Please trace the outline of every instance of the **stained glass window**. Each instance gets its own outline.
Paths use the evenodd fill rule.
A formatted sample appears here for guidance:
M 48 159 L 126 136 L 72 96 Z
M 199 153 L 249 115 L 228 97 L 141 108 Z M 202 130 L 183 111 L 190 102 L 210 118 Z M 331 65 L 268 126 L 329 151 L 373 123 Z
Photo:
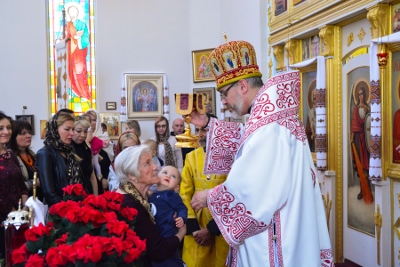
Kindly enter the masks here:
M 62 108 L 67 108 L 75 111 L 77 114 L 82 113 L 90 109 L 96 109 L 95 57 L 94 30 L 94 0 L 48 0 L 49 14 L 48 22 L 49 26 L 50 72 L 50 90 L 51 112 L 53 114 Z M 60 54 L 57 54 L 60 46 L 64 45 L 66 57 L 64 58 L 65 62 L 61 64 L 62 60 Z

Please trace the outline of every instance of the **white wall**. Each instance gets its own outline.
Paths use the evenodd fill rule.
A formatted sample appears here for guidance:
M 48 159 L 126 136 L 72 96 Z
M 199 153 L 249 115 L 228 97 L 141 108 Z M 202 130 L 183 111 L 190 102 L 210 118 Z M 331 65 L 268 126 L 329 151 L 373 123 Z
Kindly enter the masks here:
M 35 117 L 35 125 L 39 133 L 39 119 L 48 119 L 48 62 L 48 56 L 46 28 L 46 5 L 44 0 L 27 1 L 21 0 L 6 0 L 1 2 L 0 17 L 4 17 L 4 22 L 0 26 L 0 99 L 0 109 L 8 115 L 14 117 L 14 115 L 22 114 L 23 105 L 27 106 L 26 114 L 33 114 Z M 32 149 L 36 151 L 43 146 L 38 134 L 35 134 Z
M 105 102 L 115 101 L 119 112 L 120 92 L 122 85 L 122 74 L 128 72 L 165 72 L 168 77 L 170 100 L 177 92 L 192 92 L 193 88 L 206 87 L 215 87 L 215 82 L 193 83 L 191 51 L 216 47 L 224 42 L 222 31 L 227 32 L 229 40 L 241 39 L 251 42 L 255 47 L 261 69 L 266 69 L 266 52 L 261 50 L 265 45 L 266 9 L 262 7 L 261 0 L 246 1 L 242 0 L 210 0 L 194 1 L 172 0 L 135 1 L 129 0 L 97 0 L 95 6 L 96 26 L 96 63 L 98 98 L 97 110 L 106 113 Z M 1 99 L 0 110 L 11 116 L 22 113 L 22 106 L 28 106 L 26 114 L 35 114 L 35 127 L 39 129 L 39 120 L 49 119 L 48 76 L 47 0 L 3 0 L 0 14 L 4 22 L 0 26 L 0 77 Z M 154 135 L 153 121 L 141 121 L 142 140 Z M 40 137 L 37 133 L 33 138 L 32 148 L 35 152 L 43 146 Z M 170 101 L 170 121 L 180 116 L 174 111 L 174 102 Z M 217 100 L 219 105 L 219 96 L 217 92 Z

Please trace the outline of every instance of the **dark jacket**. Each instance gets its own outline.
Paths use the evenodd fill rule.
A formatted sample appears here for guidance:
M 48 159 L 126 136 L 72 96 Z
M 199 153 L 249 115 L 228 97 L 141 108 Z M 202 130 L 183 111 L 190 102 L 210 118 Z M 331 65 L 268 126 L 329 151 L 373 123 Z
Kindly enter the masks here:
M 66 159 L 62 156 L 60 152 L 49 146 L 45 146 L 38 151 L 36 155 L 36 167 L 40 181 L 46 203 L 50 206 L 57 203 L 62 201 L 63 197 L 63 193 L 62 188 L 68 185 L 68 168 Z
M 149 215 L 145 208 L 135 199 L 131 196 L 127 194 L 124 194 L 123 206 L 131 207 L 136 209 L 138 213 L 135 219 L 135 231 L 137 235 L 141 240 L 146 239 L 146 251 L 144 256 L 142 259 L 144 267 L 152 267 L 151 261 L 156 262 L 161 262 L 166 260 L 173 256 L 177 250 L 179 246 L 180 242 L 178 237 L 174 235 L 170 237 L 166 238 L 161 237 L 161 236 L 156 225 L 152 223 Z
M 181 217 L 183 218 L 185 225 L 187 221 L 188 211 L 181 198 L 178 193 L 177 193 L 172 190 L 167 190 L 163 191 L 155 191 L 151 196 L 149 200 L 152 204 L 154 204 L 157 210 L 155 217 L 156 223 L 160 233 L 162 237 L 167 237 L 175 235 L 177 231 L 175 224 L 174 213 L 177 217 Z

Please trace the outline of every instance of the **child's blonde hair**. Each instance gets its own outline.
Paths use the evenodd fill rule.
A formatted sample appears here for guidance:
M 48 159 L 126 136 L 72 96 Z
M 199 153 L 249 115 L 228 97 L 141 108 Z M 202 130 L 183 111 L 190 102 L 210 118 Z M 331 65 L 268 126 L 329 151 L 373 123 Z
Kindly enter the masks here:
M 155 141 L 151 139 L 148 139 L 146 140 L 142 143 L 148 145 L 151 150 L 153 151 L 157 151 L 157 145 L 156 141 Z

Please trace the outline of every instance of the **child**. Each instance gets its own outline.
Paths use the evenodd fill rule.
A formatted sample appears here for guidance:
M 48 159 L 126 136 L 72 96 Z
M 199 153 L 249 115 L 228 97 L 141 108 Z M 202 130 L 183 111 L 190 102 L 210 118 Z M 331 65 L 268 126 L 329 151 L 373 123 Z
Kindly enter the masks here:
M 156 156 L 157 152 L 157 145 L 156 141 L 155 141 L 151 139 L 148 139 L 142 143 L 145 144 L 149 146 L 152 152 L 152 161 L 157 165 L 159 170 L 160 170 L 164 163 L 160 158 Z
M 157 190 L 150 196 L 150 201 L 155 207 L 155 216 L 156 224 L 162 237 L 169 237 L 175 235 L 177 232 L 177 228 L 183 227 L 187 220 L 188 211 L 177 191 L 179 190 L 179 185 L 181 181 L 181 176 L 178 169 L 172 166 L 164 166 L 159 173 L 159 181 L 157 185 Z M 153 262 L 152 265 L 157 267 L 166 266 L 170 267 L 177 266 L 185 266 L 177 251 L 176 251 L 174 255 L 169 259 L 163 262 Z
M 158 169 L 159 171 L 164 164 L 163 161 L 159 158 L 157 156 L 157 142 L 151 139 L 147 139 L 147 140 L 142 143 L 148 145 L 151 150 L 152 154 L 152 161 L 157 165 Z M 157 185 L 155 184 L 149 188 L 148 195 L 150 196 L 154 191 L 155 193 L 156 189 Z

